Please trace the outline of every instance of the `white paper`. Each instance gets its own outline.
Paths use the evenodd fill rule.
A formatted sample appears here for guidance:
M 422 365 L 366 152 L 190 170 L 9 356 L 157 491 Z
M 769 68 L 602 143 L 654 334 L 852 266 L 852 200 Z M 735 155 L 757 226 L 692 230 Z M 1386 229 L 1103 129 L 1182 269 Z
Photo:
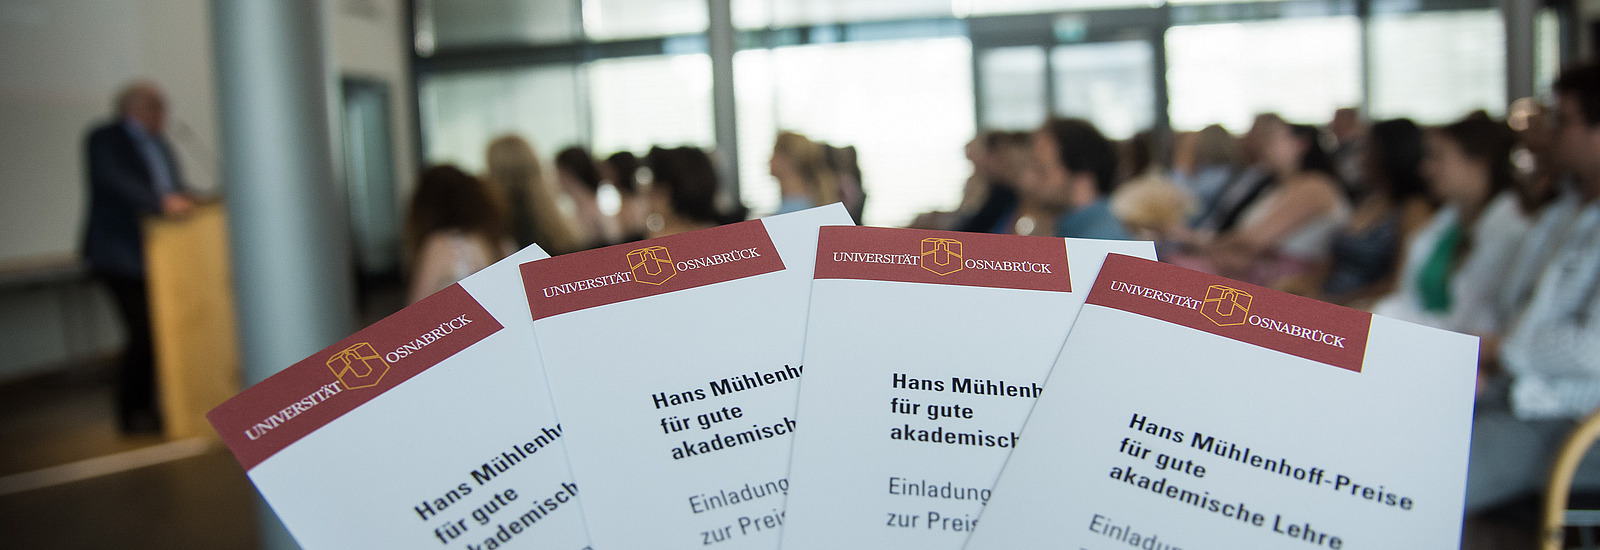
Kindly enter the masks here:
M 1026 392 L 1042 386 L 1107 251 L 1155 258 L 1150 242 L 1065 239 L 1073 292 L 993 288 L 880 280 L 818 279 L 814 282 L 806 349 L 807 374 L 802 382 L 799 415 L 806 429 L 797 435 L 790 474 L 789 508 L 792 517 L 783 534 L 783 548 L 877 548 L 958 549 L 963 545 L 1010 451 L 1010 435 L 1020 432 L 1034 401 Z M 998 436 L 997 447 L 891 439 L 909 429 Z M 1023 389 L 1017 396 L 975 394 L 990 385 Z M 919 379 L 939 384 L 938 390 L 909 389 Z M 967 256 L 977 255 L 968 238 Z M 1057 255 L 1063 240 L 1054 238 Z
M 547 374 L 564 424 L 572 430 L 568 445 L 578 483 L 582 486 L 588 526 L 597 547 L 615 550 L 635 548 L 775 548 L 784 519 L 783 504 L 802 346 L 818 227 L 852 223 L 844 208 L 834 205 L 761 220 L 786 269 L 774 272 L 563 313 L 535 321 Z M 754 433 L 732 446 L 674 457 L 705 442 Z M 747 389 L 737 389 L 746 376 L 763 381 Z M 724 494 L 742 494 L 749 499 L 730 503 Z M 737 391 L 721 394 L 713 385 L 726 389 L 730 381 Z M 686 260 L 674 250 L 673 259 Z
M 967 549 L 1060 548 L 1456 548 L 1459 544 L 1477 345 L 1475 338 L 1373 316 L 1360 372 L 1101 304 L 1091 295 L 1023 432 L 1028 443 L 1012 454 Z M 1302 315 L 1294 324 L 1316 329 L 1320 315 L 1278 306 L 1287 298 L 1262 288 L 1254 292 L 1254 304 L 1227 329 L 1256 335 L 1274 320 Z M 1203 299 L 1207 288 L 1158 282 L 1117 287 L 1147 300 L 1180 303 Z M 1309 341 L 1340 345 L 1350 336 L 1335 328 L 1323 333 L 1285 328 Z M 1096 292 L 1112 270 L 1109 260 Z
M 542 548 L 575 550 L 589 547 L 565 454 L 563 430 L 549 401 L 517 265 L 548 256 L 532 246 L 463 280 L 460 284 L 503 328 L 317 429 L 248 470 L 248 475 L 299 543 L 305 548 L 413 548 L 420 549 Z M 367 389 L 343 389 L 318 407 Z M 303 373 L 333 377 L 319 364 Z M 288 422 L 308 420 L 315 406 Z M 403 362 L 391 360 L 394 369 L 404 368 Z M 390 349 L 373 341 L 381 354 Z M 394 316 L 414 314 L 410 307 Z

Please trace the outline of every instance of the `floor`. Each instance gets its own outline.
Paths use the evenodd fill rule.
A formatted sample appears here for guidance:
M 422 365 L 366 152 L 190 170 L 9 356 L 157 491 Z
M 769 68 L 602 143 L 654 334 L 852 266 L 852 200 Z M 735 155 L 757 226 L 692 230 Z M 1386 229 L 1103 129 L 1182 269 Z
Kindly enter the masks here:
M 140 460 L 171 446 L 154 436 L 124 438 L 116 432 L 112 418 L 110 386 L 103 371 L 77 372 L 0 385 L 0 520 L 1 546 L 9 548 L 98 548 L 159 549 L 180 548 L 253 549 L 259 547 L 252 488 L 237 462 L 224 448 L 214 445 L 178 445 L 178 458 L 122 471 L 132 459 L 134 465 L 156 461 Z M 114 457 L 93 462 L 104 475 L 37 488 L 19 490 L 12 480 L 39 479 L 39 470 L 99 457 Z M 88 475 L 52 468 L 41 484 Z
M 0 548 L 235 549 L 260 549 L 255 490 L 234 458 L 220 443 L 198 440 L 170 442 L 158 436 L 127 437 L 117 433 L 112 408 L 112 360 L 108 358 L 38 377 L 0 383 Z M 405 306 L 403 287 L 393 278 L 362 281 L 358 317 L 364 327 Z

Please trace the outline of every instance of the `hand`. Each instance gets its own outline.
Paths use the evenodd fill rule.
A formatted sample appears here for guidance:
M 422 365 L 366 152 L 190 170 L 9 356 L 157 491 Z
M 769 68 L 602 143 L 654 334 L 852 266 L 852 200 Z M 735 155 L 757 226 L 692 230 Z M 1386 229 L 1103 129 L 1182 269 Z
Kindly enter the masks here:
M 192 212 L 196 205 L 194 201 L 186 195 L 178 193 L 173 193 L 162 196 L 161 205 L 161 212 L 163 216 L 173 218 L 181 218 L 186 216 Z

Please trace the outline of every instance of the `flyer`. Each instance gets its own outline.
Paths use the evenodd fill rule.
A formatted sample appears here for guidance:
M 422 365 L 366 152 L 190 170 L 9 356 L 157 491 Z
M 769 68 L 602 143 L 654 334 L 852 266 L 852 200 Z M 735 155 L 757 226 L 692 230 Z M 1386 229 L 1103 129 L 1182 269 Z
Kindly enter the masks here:
M 783 548 L 903 548 L 959 550 L 968 537 L 1013 446 L 1030 444 L 1019 434 L 1107 252 L 1155 257 L 1151 242 L 1091 240 L 861 227 L 825 227 L 821 231 L 804 356 L 808 370 L 801 387 L 798 414 L 806 429 L 795 436 L 788 507 L 792 518 L 783 531 Z
M 804 371 L 801 356 L 819 226 L 852 224 L 844 207 L 833 205 L 523 264 L 522 273 L 547 376 L 563 423 L 572 433 L 567 442 L 575 479 L 583 488 L 585 517 L 596 547 L 612 550 L 690 548 L 775 548 L 786 517 L 783 509 L 799 379 Z
M 368 327 L 257 384 L 212 410 L 206 416 L 301 547 L 312 548 L 398 548 L 475 550 L 497 548 L 583 549 L 589 546 L 565 452 L 566 431 L 551 407 L 517 266 L 548 256 L 534 245 L 515 254 Z
M 1061 548 L 1328 548 L 1332 549 L 1455 548 L 1459 546 L 1478 345 L 1477 338 L 1420 326 L 1142 259 L 1113 255 L 1107 259 L 1022 434 L 1026 442 L 1012 454 L 966 549 Z

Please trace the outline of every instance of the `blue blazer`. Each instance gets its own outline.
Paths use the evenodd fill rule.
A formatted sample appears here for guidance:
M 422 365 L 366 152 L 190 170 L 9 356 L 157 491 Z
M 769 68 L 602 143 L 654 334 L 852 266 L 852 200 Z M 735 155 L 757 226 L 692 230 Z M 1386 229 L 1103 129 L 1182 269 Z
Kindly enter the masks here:
M 85 141 L 89 194 L 89 211 L 83 246 L 83 254 L 91 270 L 98 274 L 140 278 L 144 277 L 142 217 L 161 213 L 161 197 L 155 189 L 150 170 L 125 122 L 119 119 L 95 128 Z M 172 172 L 173 183 L 176 191 L 185 189 L 170 147 L 163 140 L 162 148 Z

